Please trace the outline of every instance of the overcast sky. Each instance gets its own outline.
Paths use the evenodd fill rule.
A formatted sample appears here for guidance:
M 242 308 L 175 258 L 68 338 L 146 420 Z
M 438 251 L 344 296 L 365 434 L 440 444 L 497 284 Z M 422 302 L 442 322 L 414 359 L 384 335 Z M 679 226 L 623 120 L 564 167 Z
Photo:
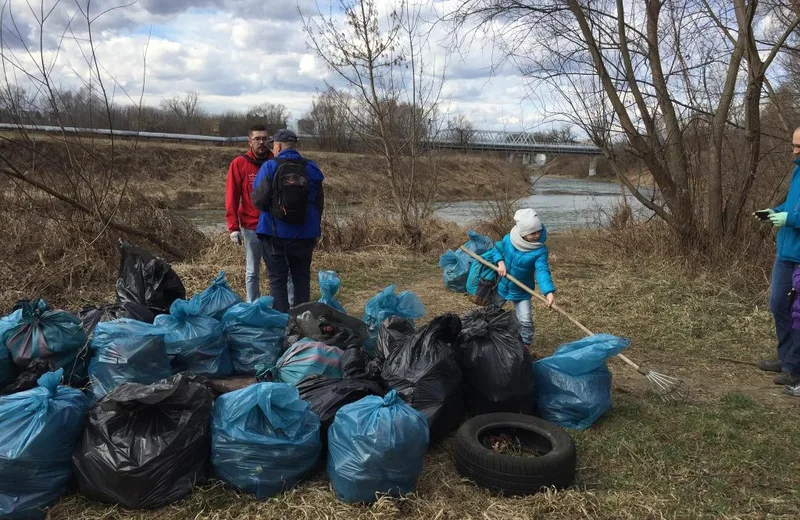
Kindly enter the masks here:
M 102 69 L 120 83 L 115 95 L 119 101 L 124 100 L 123 88 L 134 99 L 141 95 L 145 50 L 147 71 L 143 97 L 147 104 L 158 104 L 161 99 L 194 90 L 199 91 L 202 107 L 212 112 L 243 108 L 266 102 L 286 105 L 294 121 L 307 111 L 314 95 L 325 88 L 325 79 L 331 80 L 330 72 L 309 46 L 298 9 L 309 14 L 317 13 L 315 0 L 140 0 L 134 4 L 107 12 L 94 22 L 93 35 Z M 439 23 L 432 34 L 429 57 L 441 65 L 449 55 L 443 91 L 449 115 L 466 115 L 477 128 L 519 130 L 537 128 L 542 122 L 542 108 L 548 101 L 538 96 L 529 97 L 523 79 L 510 64 L 497 68 L 496 49 L 478 38 L 467 52 L 448 54 L 444 46 L 451 44 L 447 27 Z M 85 51 L 86 22 L 78 15 L 67 23 L 77 10 L 75 0 L 44 0 L 44 14 L 55 8 L 46 20 L 44 44 L 48 63 L 54 59 L 53 78 L 61 85 L 79 85 L 78 76 L 86 77 L 87 66 L 78 42 L 82 42 Z M 12 19 L 7 10 L 4 15 L 4 40 L 13 48 L 21 63 L 25 63 L 25 51 L 21 42 L 10 35 L 18 31 L 31 50 L 37 50 L 39 34 L 36 20 L 42 18 L 38 0 L 10 0 Z M 126 0 L 92 0 L 90 17 L 110 7 L 125 5 Z M 425 14 L 432 20 L 447 7 L 446 0 L 438 0 Z M 65 34 L 59 56 L 53 54 L 67 24 L 73 30 Z M 331 0 L 319 0 L 323 8 Z

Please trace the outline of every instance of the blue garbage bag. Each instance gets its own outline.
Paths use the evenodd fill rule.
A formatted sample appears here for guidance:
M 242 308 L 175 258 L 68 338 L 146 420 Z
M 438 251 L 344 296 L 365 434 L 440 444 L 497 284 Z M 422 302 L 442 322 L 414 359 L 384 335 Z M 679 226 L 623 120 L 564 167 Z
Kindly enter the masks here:
M 185 372 L 210 377 L 226 377 L 231 375 L 233 371 L 229 350 L 223 336 L 222 323 L 216 319 L 203 315 L 199 298 L 195 297 L 188 301 L 181 299 L 174 301 L 171 305 L 169 314 L 158 315 L 153 324 L 165 330 L 164 342 L 175 373 Z
M 301 399 L 295 387 L 281 383 L 258 383 L 236 391 L 224 394 L 217 398 L 212 412 L 212 447 L 211 462 L 217 477 L 240 490 L 254 494 L 261 499 L 266 499 L 292 487 L 313 472 L 321 455 L 320 420 L 311 410 L 309 403 Z
M 474 261 L 468 254 L 459 249 L 455 251 L 450 250 L 441 255 L 438 266 L 443 269 L 443 279 L 445 287 L 452 291 L 462 293 L 467 292 L 467 281 L 470 269 Z M 463 245 L 469 250 L 478 255 L 482 255 L 494 247 L 494 242 L 488 237 L 470 230 L 468 232 L 469 240 Z
M 39 387 L 0 398 L 0 519 L 29 520 L 44 518 L 46 513 L 42 509 L 55 503 L 61 495 L 67 491 L 73 477 L 71 461 L 72 453 L 82 430 L 89 401 L 81 391 L 59 384 L 63 376 L 64 369 L 42 375 L 38 381 Z
M 396 496 L 413 492 L 423 467 L 423 460 L 428 447 L 429 431 L 426 417 L 404 402 L 394 389 L 384 397 L 368 396 L 343 407 L 338 411 L 328 432 L 329 440 L 327 471 L 337 498 L 347 502 L 374 502 L 377 498 L 375 493 L 384 493 Z
M 14 379 L 16 371 L 13 360 L 9 351 L 5 346 L 4 342 L 0 341 L 0 388 L 10 384 Z M 4 332 L 17 325 L 21 318 L 22 314 L 22 309 L 17 309 L 10 314 L 0 318 L 0 339 L 2 339 Z
M 341 312 L 346 313 L 346 311 L 339 301 L 335 297 L 341 286 L 341 281 L 337 274 L 333 271 L 319 271 L 318 275 L 318 279 L 321 293 L 321 297 L 318 301 L 323 303 Z
M 272 382 L 281 382 L 296 385 L 309 376 L 319 375 L 334 378 L 342 378 L 341 362 L 343 351 L 337 347 L 306 339 L 296 342 L 278 359 L 274 366 L 259 365 L 257 372 L 261 379 Z
M 77 385 L 82 383 L 86 376 L 86 362 L 88 338 L 79 319 L 64 310 L 52 310 L 44 300 L 38 299 L 21 304 L 21 315 L 19 321 L 3 333 L 1 342 L 8 350 L 16 366 L 25 370 L 35 359 L 44 359 L 50 361 L 55 368 L 64 368 L 68 382 Z
M 607 334 L 596 334 L 580 340 L 563 345 L 551 356 L 534 362 L 535 395 L 538 409 L 542 418 L 563 427 L 581 430 L 590 426 L 612 407 L 611 390 L 612 377 L 605 361 L 629 346 L 630 340 Z
M 369 334 L 365 344 L 365 349 L 372 354 L 375 350 L 379 328 L 385 319 L 395 316 L 407 319 L 413 327 L 413 320 L 422 317 L 425 313 L 425 306 L 416 294 L 410 291 L 406 291 L 396 294 L 396 285 L 390 285 L 381 291 L 367 302 L 365 306 L 365 313 L 362 319 L 367 325 Z
M 130 382 L 150 384 L 172 376 L 173 372 L 164 341 L 165 330 L 160 327 L 128 318 L 123 318 L 113 321 L 99 323 L 94 332 L 91 346 L 95 353 L 89 364 L 89 374 L 93 395 L 98 400 L 123 383 Z
M 224 271 L 220 271 L 216 278 L 212 281 L 211 285 L 199 294 L 200 305 L 202 314 L 221 321 L 226 311 L 235 305 L 243 302 L 242 298 L 236 293 L 233 290 L 228 283 Z
M 466 285 L 466 293 L 471 296 L 475 296 L 479 285 L 482 280 L 485 280 L 492 283 L 492 285 L 496 285 L 497 281 L 497 273 L 492 269 L 474 260 L 469 270 Z M 490 262 L 492 261 L 491 252 L 487 252 L 480 256 Z M 496 293 L 496 288 L 494 292 Z
M 234 373 L 244 375 L 255 375 L 255 365 L 261 363 L 272 367 L 284 351 L 284 339 L 288 315 L 272 309 L 273 297 L 264 296 L 251 303 L 240 303 L 230 308 L 223 316 L 223 332 L 229 348 L 233 366 Z

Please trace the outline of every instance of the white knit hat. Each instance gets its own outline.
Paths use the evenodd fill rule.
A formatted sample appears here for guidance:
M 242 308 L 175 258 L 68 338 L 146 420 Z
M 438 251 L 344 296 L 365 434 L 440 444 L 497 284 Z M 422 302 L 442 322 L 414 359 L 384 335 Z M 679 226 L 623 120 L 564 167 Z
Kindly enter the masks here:
M 514 216 L 514 221 L 515 219 L 517 229 L 522 237 L 542 230 L 542 224 L 535 210 L 528 208 L 517 210 Z

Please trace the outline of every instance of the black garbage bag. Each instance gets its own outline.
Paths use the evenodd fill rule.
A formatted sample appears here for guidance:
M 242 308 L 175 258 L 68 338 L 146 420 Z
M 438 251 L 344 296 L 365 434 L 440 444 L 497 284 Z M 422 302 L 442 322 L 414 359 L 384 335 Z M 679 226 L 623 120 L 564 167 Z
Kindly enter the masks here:
M 303 338 L 307 338 L 344 349 L 363 346 L 368 333 L 366 324 L 360 320 L 339 311 L 321 302 L 308 302 L 289 309 L 289 319 L 287 323 L 285 344 L 287 348 Z
M 382 377 L 389 386 L 397 391 L 406 402 L 427 416 L 431 434 L 431 440 L 439 439 L 460 425 L 464 412 L 462 371 L 457 360 L 455 350 L 458 346 L 462 324 L 460 318 L 454 314 L 445 314 L 435 318 L 427 325 L 418 330 L 404 345 L 394 350 L 385 361 L 382 371 Z
M 91 334 L 99 322 L 103 321 L 111 321 L 122 318 L 128 318 L 152 324 L 155 317 L 153 313 L 145 306 L 135 302 L 126 302 L 122 303 L 110 303 L 97 306 L 86 306 L 75 315 L 81 320 L 84 329 L 87 335 Z
M 519 337 L 519 324 L 513 311 L 506 311 L 496 306 L 475 309 L 463 317 L 462 339 L 458 354 L 466 386 L 467 406 L 473 415 L 497 412 L 532 413 L 535 404 L 533 389 L 533 367 L 530 355 Z
M 79 486 L 80 493 L 94 500 L 123 506 L 132 509 L 150 509 L 162 507 L 180 500 L 205 479 L 209 463 L 211 439 L 210 424 L 213 395 L 200 378 L 179 374 L 150 385 L 126 383 L 114 390 L 89 410 L 87 426 L 73 454 L 73 463 Z
M 119 303 L 134 302 L 145 306 L 154 314 L 168 314 L 171 303 L 177 299 L 185 299 L 186 292 L 182 282 L 169 263 L 141 248 L 120 241 L 121 260 L 116 285 L 117 299 Z
M 353 378 L 380 379 L 380 364 L 376 359 L 372 358 L 360 347 L 353 347 L 345 350 L 341 357 L 342 378 Z
M 317 414 L 321 422 L 321 435 L 323 446 L 326 446 L 327 431 L 333 421 L 338 410 L 346 405 L 357 401 L 369 395 L 377 395 L 382 397 L 386 394 L 387 390 L 383 384 L 377 380 L 358 378 L 332 378 L 324 376 L 312 376 L 303 380 L 297 387 L 300 397 L 309 403 L 313 412 Z
M 397 316 L 392 316 L 383 321 L 379 329 L 377 341 L 376 356 L 379 360 L 384 360 L 397 348 L 405 344 L 408 340 L 415 332 L 415 328 L 412 322 L 407 319 Z
M 55 371 L 56 369 L 51 361 L 47 359 L 36 359 L 30 363 L 26 369 L 22 372 L 9 384 L 0 391 L 0 395 L 9 395 L 28 390 L 38 387 L 38 379 L 46 373 Z

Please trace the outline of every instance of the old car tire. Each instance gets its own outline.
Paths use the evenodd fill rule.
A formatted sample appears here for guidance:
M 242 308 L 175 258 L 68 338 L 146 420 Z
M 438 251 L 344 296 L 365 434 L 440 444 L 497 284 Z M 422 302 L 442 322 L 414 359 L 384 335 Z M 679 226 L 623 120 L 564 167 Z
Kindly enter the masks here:
M 479 485 L 501 493 L 513 495 L 532 494 L 551 487 L 562 489 L 572 484 L 575 475 L 576 461 L 576 450 L 571 436 L 561 427 L 538 418 L 514 413 L 494 413 L 474 417 L 463 424 L 457 433 L 455 441 L 455 462 L 459 473 Z M 528 457 L 499 453 L 485 446 L 482 440 L 491 432 L 508 432 L 523 436 L 536 446 L 537 455 Z

